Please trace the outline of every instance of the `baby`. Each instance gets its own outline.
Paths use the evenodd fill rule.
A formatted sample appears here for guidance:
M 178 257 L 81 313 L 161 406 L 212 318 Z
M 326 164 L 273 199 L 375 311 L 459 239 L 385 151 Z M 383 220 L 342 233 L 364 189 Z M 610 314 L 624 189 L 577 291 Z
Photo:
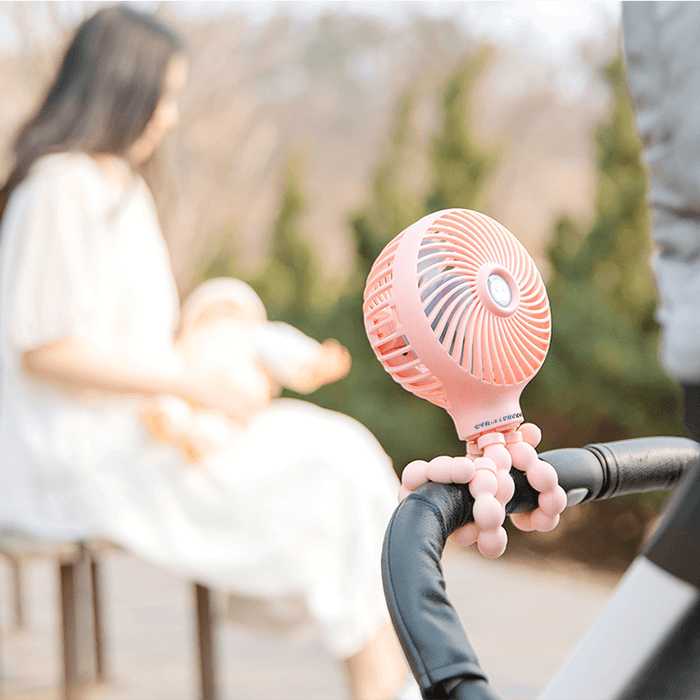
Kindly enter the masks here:
M 242 281 L 231 278 L 216 278 L 205 282 L 195 289 L 183 304 L 181 323 L 176 348 L 187 367 L 198 372 L 225 373 L 235 387 L 249 396 L 254 405 L 265 406 L 286 387 L 300 393 L 311 393 L 321 386 L 338 380 L 347 375 L 352 361 L 348 351 L 333 339 L 320 343 L 288 324 L 268 321 L 264 305 L 253 289 Z M 177 445 L 187 460 L 192 463 L 202 462 L 207 456 L 232 444 L 245 428 L 245 424 L 237 422 L 219 411 L 192 406 L 183 399 L 173 396 L 158 396 L 147 404 L 142 415 L 150 434 L 158 440 Z

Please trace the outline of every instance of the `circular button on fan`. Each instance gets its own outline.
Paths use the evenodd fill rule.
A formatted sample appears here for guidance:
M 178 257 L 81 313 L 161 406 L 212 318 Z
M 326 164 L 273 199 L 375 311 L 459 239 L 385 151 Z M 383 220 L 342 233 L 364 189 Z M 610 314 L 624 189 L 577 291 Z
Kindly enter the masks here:
M 512 299 L 512 293 L 510 287 L 505 279 L 500 275 L 495 273 L 488 276 L 487 281 L 488 292 L 494 302 L 503 308 L 507 308 L 510 304 Z
M 477 295 L 484 306 L 490 313 L 503 318 L 511 317 L 518 310 L 520 302 L 520 289 L 517 281 L 511 272 L 505 267 L 497 263 L 488 262 L 480 267 L 474 279 Z

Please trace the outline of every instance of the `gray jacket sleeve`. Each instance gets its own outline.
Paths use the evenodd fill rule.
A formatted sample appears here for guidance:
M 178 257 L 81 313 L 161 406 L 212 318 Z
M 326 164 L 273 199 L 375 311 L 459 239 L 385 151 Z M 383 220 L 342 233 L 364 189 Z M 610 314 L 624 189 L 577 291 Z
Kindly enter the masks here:
M 638 130 L 644 145 L 643 156 L 649 171 L 649 198 L 653 216 L 653 235 L 657 248 L 654 260 L 654 268 L 659 296 L 658 320 L 662 328 L 660 359 L 665 370 L 676 379 L 689 383 L 700 383 L 700 2 L 622 2 L 623 37 L 628 82 L 633 98 Z

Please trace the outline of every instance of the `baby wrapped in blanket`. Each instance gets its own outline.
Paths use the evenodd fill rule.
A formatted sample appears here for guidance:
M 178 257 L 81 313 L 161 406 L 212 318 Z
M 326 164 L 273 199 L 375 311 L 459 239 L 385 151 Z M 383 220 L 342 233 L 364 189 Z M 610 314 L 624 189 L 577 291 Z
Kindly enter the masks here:
M 323 385 L 339 380 L 348 373 L 351 363 L 349 352 L 335 340 L 330 339 L 320 343 L 287 323 L 269 321 L 263 302 L 248 284 L 233 278 L 216 278 L 204 282 L 191 293 L 183 304 L 180 330 L 175 346 L 185 364 L 193 371 L 224 375 L 235 388 L 247 394 L 252 404 L 264 409 L 283 387 L 301 393 L 311 393 Z M 153 438 L 178 446 L 188 461 L 195 464 L 205 461 L 206 457 L 233 444 L 246 426 L 219 411 L 193 406 L 179 397 L 162 395 L 155 398 L 147 404 L 141 416 Z

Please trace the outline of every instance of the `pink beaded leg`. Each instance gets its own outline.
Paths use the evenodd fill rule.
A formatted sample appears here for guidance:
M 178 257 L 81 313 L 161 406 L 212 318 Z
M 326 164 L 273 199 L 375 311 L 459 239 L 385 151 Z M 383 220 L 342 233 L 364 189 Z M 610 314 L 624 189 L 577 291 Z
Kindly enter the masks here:
M 511 465 L 511 457 L 505 446 L 505 439 L 502 433 L 493 432 L 480 436 L 476 442 L 483 455 L 474 460 L 475 474 L 469 485 L 470 491 L 475 500 L 473 510 L 476 539 L 479 551 L 488 558 L 495 558 L 504 553 L 507 543 L 507 533 L 502 526 L 505 519 L 505 505 L 513 495 L 514 487 L 509 473 Z
M 511 465 L 524 472 L 529 483 L 539 492 L 538 507 L 531 513 L 511 515 L 511 519 L 519 529 L 549 531 L 558 524 L 560 514 L 566 506 L 566 494 L 558 484 L 556 472 L 552 466 L 538 458 L 535 449 L 541 438 L 541 430 L 532 424 L 524 424 L 520 428 L 504 433 L 490 432 L 467 444 L 467 457 L 437 457 L 429 462 L 418 460 L 407 465 L 403 472 L 399 500 L 429 481 L 444 483 L 468 483 L 471 494 L 475 498 L 473 509 L 474 522 L 460 528 L 450 537 L 455 543 L 466 546 L 476 543 L 480 552 L 488 558 L 495 558 L 504 553 L 507 543 L 507 533 L 502 526 L 505 519 L 505 507 L 514 494 L 514 483 L 510 473 Z
M 449 539 L 460 546 L 469 546 L 477 542 L 479 531 L 477 524 L 472 522 L 455 531 Z M 483 456 L 483 450 L 480 449 L 475 441 L 467 442 L 467 457 L 474 462 L 476 459 Z M 477 471 L 474 468 L 474 473 Z
M 510 454 L 505 446 L 505 439 L 501 433 L 490 433 L 480 437 L 471 451 L 477 457 L 472 461 L 469 456 L 458 458 L 440 456 L 428 462 L 420 460 L 410 463 L 403 472 L 399 500 L 403 499 L 409 493 L 428 481 L 444 483 L 469 483 L 470 492 L 475 499 L 473 509 L 474 523 L 465 526 L 453 534 L 453 540 L 462 545 L 469 545 L 476 541 L 480 552 L 488 558 L 498 557 L 504 552 L 507 544 L 507 533 L 502 526 L 505 519 L 505 506 L 513 494 L 514 486 L 509 473 L 511 462 Z
M 402 482 L 399 493 L 399 501 L 423 484 L 429 481 L 441 483 L 468 483 L 474 478 L 474 462 L 468 457 L 459 457 L 439 456 L 428 462 L 421 460 L 413 461 L 406 466 L 402 474 Z
M 535 448 L 541 438 L 541 431 L 534 424 L 527 424 L 505 434 L 506 446 L 511 455 L 514 467 L 524 472 L 530 485 L 540 492 L 538 499 L 538 508 L 529 513 L 511 515 L 512 523 L 520 529 L 527 531 L 537 530 L 543 532 L 551 531 L 558 523 L 567 501 L 565 492 L 558 484 L 557 473 L 551 465 L 538 458 Z

